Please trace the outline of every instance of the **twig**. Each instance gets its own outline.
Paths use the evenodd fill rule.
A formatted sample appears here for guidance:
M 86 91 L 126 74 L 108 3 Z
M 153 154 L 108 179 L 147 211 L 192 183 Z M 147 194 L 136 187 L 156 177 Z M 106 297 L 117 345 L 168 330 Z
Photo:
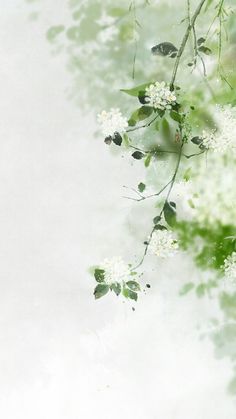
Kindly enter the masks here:
M 182 141 L 181 147 L 180 148 L 176 166 L 175 170 L 170 182 L 164 187 L 166 188 L 169 184 L 170 186 L 165 200 L 161 211 L 159 215 L 161 218 L 164 211 L 164 208 L 166 204 L 167 203 L 174 184 L 178 171 L 181 159 L 184 142 Z M 154 232 L 156 228 L 155 225 L 154 225 L 149 236 L 149 238 L 145 245 L 145 247 L 143 255 L 140 261 L 132 270 L 134 270 L 140 267 L 142 264 L 145 258 Z
M 127 129 L 126 132 L 130 132 L 134 131 L 148 127 L 157 119 L 159 115 L 156 115 L 155 118 L 154 118 L 149 122 L 143 125 L 132 128 Z
M 172 90 L 174 88 L 174 84 L 177 74 L 178 69 L 180 62 L 180 60 L 184 51 L 185 47 L 192 29 L 199 14 L 200 14 L 202 7 L 204 4 L 206 0 L 201 0 L 195 11 L 191 20 L 189 23 L 183 38 L 182 42 L 178 51 L 173 70 L 170 86 Z

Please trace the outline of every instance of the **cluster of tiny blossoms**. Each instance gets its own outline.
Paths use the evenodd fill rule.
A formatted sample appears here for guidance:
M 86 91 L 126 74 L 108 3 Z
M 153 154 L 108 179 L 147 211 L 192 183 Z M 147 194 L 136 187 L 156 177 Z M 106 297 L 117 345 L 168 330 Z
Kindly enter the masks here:
M 222 267 L 223 270 L 225 275 L 223 282 L 223 287 L 226 292 L 235 292 L 236 288 L 236 252 L 234 252 L 226 258 Z
M 233 154 L 229 155 L 225 155 L 220 153 L 208 153 L 207 160 L 203 159 L 195 163 L 192 167 L 193 185 L 194 185 L 193 192 L 193 199 L 194 209 L 190 209 L 190 211 L 198 222 L 205 225 L 214 225 L 219 222 L 222 225 L 231 225 L 236 216 L 236 204 L 235 173 L 236 160 Z
M 128 122 L 127 118 L 122 115 L 119 109 L 111 108 L 112 109 L 108 112 L 104 110 L 97 116 L 98 123 L 100 124 L 102 132 L 105 137 L 109 137 L 109 136 L 113 137 L 116 132 L 121 134 L 125 132 L 128 126 Z
M 99 266 L 101 269 L 105 271 L 104 275 L 104 279 L 107 284 L 110 285 L 114 283 L 123 283 L 123 281 L 127 281 L 128 278 L 130 274 L 130 270 L 127 264 L 123 261 L 121 257 L 114 257 L 110 259 L 106 258 Z
M 228 106 L 224 107 L 217 105 L 214 110 L 214 115 L 216 119 L 217 123 L 217 128 L 207 131 L 203 131 L 202 136 L 203 142 L 202 144 L 208 149 L 218 153 L 232 152 L 236 152 L 236 144 L 235 140 L 236 134 L 236 120 L 235 113 L 234 109 Z
M 145 95 L 146 93 L 145 99 L 146 103 L 156 109 L 164 110 L 169 109 L 173 108 L 172 107 L 176 102 L 176 97 L 174 93 L 175 92 L 170 91 L 169 87 L 167 86 L 165 82 L 156 82 L 155 84 L 151 84 L 150 86 L 146 88 Z
M 166 258 L 170 256 L 173 256 L 178 248 L 178 244 L 174 237 L 172 232 L 164 229 L 162 230 L 158 230 L 153 233 L 150 244 L 150 252 L 161 258 Z
M 224 264 L 224 269 L 225 275 L 227 279 L 236 281 L 236 252 L 233 252 L 232 254 L 225 259 Z

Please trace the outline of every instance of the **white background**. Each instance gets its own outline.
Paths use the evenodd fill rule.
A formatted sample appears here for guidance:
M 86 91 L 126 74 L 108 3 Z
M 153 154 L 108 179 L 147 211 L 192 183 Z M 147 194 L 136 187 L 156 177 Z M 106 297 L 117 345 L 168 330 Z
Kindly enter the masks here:
M 124 159 L 112 157 L 100 139 L 93 139 L 94 120 L 91 115 L 84 116 L 67 97 L 66 90 L 71 82 L 62 57 L 52 57 L 45 36 L 46 29 L 60 18 L 66 19 L 66 0 L 61 0 L 54 9 L 55 1 L 49 0 L 27 5 L 19 0 L 1 0 L 0 29 L 0 140 L 0 259 L 0 416 L 4 419 L 229 419 L 235 418 L 235 406 L 232 399 L 225 393 L 231 374 L 228 362 L 215 359 L 213 344 L 208 340 L 198 338 L 212 311 L 210 300 L 198 301 L 193 297 L 180 299 L 177 295 L 180 284 L 190 280 L 197 280 L 199 275 L 185 254 L 164 265 L 153 261 L 147 279 L 152 285 L 151 291 L 142 297 L 133 313 L 129 305 L 111 296 L 95 302 L 92 295 L 94 281 L 87 272 L 88 267 L 107 255 L 120 254 L 134 254 L 140 244 L 132 235 L 132 214 L 134 210 L 129 201 L 122 200 L 122 187 L 130 171 L 130 163 Z M 31 10 L 40 11 L 39 20 L 33 23 L 28 17 Z M 133 182 L 140 180 L 138 169 L 134 168 Z M 145 214 L 141 209 L 139 214 L 145 223 Z

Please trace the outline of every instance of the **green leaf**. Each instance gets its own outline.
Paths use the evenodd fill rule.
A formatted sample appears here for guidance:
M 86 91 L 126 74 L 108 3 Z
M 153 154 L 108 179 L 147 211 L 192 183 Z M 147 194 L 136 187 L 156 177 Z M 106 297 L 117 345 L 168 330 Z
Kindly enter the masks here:
M 170 202 L 166 202 L 164 206 L 164 216 L 167 223 L 172 227 L 176 224 L 176 205 L 174 203 Z
M 185 172 L 183 176 L 183 178 L 185 181 L 189 181 L 191 177 L 191 172 L 192 170 L 190 166 Z
M 160 224 L 155 224 L 154 228 L 156 229 L 154 230 L 166 230 L 168 229 L 164 226 Z
M 64 31 L 65 27 L 62 25 L 56 25 L 58 26 L 53 26 L 50 28 L 48 30 L 46 34 L 47 40 L 51 42 L 53 42 L 58 35 Z
M 70 39 L 72 41 L 79 41 L 80 35 L 80 30 L 79 26 L 73 26 L 68 29 L 66 34 L 69 40 Z
M 94 272 L 94 276 L 97 282 L 104 282 L 105 274 L 105 270 L 97 268 L 96 268 Z
M 111 144 L 113 140 L 112 136 L 107 136 L 109 137 L 106 137 L 104 141 L 106 143 L 104 144 L 110 145 Z
M 104 296 L 108 293 L 109 289 L 109 285 L 101 283 L 102 284 L 98 284 L 95 289 L 94 292 L 95 299 L 98 299 Z
M 122 142 L 122 138 L 120 134 L 117 132 L 114 134 L 114 137 L 112 139 L 114 143 L 118 146 L 121 146 Z
M 150 86 L 150 85 L 154 83 L 152 82 L 150 82 L 143 84 L 130 89 L 121 89 L 119 90 L 129 95 L 137 97 L 139 96 L 140 92 L 144 92 L 146 88 Z
M 159 216 L 154 217 L 153 222 L 154 224 L 158 224 L 161 219 L 161 216 L 157 215 Z
M 111 284 L 110 289 L 115 292 L 116 295 L 118 296 L 121 292 L 121 287 L 120 283 L 116 282 L 116 283 Z
M 167 118 L 163 118 L 162 123 L 162 130 L 161 128 L 163 138 L 164 140 L 169 141 L 171 137 L 171 133 L 169 124 L 167 120 L 165 119 Z
M 206 40 L 205 38 L 201 37 L 197 40 L 197 43 L 199 46 L 203 44 Z
M 143 153 L 139 151 L 135 151 L 132 155 L 133 158 L 139 160 L 141 159 L 146 155 L 144 154 Z
M 144 183 L 140 182 L 138 186 L 139 193 L 140 191 L 141 193 L 145 190 L 146 186 Z
M 170 110 L 170 116 L 173 120 L 178 122 L 179 123 L 183 122 L 182 121 L 182 116 L 177 112 L 172 110 L 171 112 Z
M 140 287 L 139 283 L 138 283 L 135 281 L 131 281 L 133 280 L 129 281 L 125 284 L 133 291 L 140 291 Z
M 138 297 L 138 296 L 137 292 L 135 292 L 130 289 L 125 287 L 124 289 L 123 287 L 123 292 L 122 292 L 124 296 L 124 297 L 137 301 Z
M 123 135 L 123 142 L 126 147 L 128 147 L 129 146 L 131 141 L 127 134 L 125 132 Z
M 129 125 L 132 126 L 136 125 L 137 122 L 147 119 L 152 113 L 153 112 L 153 108 L 148 106 L 143 106 L 133 112 L 128 122 L 129 122 Z
M 192 143 L 196 145 L 200 145 L 203 141 L 203 139 L 198 136 L 196 136 L 192 138 L 191 141 Z
M 164 42 L 152 47 L 152 49 L 151 50 L 153 55 L 166 56 L 168 56 L 172 58 L 175 58 L 177 54 L 178 49 L 170 42 Z
M 200 298 L 204 296 L 207 289 L 206 284 L 202 283 L 201 284 L 197 286 L 196 291 L 197 296 Z
M 150 163 L 151 163 L 152 155 L 150 152 L 145 159 L 144 164 L 146 168 L 149 167 Z
M 204 54 L 208 55 L 212 54 L 212 53 L 211 49 L 207 47 L 202 45 L 202 47 L 201 45 L 198 49 L 199 51 L 204 53 Z
M 182 296 L 186 295 L 188 293 L 195 287 L 194 283 L 190 282 L 188 283 L 187 283 L 183 286 L 179 292 L 179 295 Z

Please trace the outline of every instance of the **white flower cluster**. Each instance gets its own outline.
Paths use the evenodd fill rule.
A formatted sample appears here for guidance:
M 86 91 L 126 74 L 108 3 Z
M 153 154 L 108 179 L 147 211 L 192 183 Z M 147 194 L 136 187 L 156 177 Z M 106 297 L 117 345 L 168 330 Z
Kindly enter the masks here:
M 147 104 L 157 109 L 163 110 L 167 109 L 171 109 L 172 107 L 176 102 L 176 97 L 174 93 L 175 92 L 170 91 L 169 87 L 167 86 L 165 82 L 156 82 L 155 84 L 151 84 L 150 86 L 146 88 L 146 99 Z
M 122 115 L 119 109 L 110 108 L 112 109 L 108 112 L 104 110 L 97 116 L 98 123 L 100 124 L 102 132 L 105 137 L 112 136 L 117 132 L 121 134 L 125 132 L 125 131 L 128 126 L 128 121 L 126 117 L 122 116 Z
M 236 252 L 233 252 L 232 254 L 225 259 L 224 264 L 224 269 L 225 275 L 227 279 L 236 281 Z M 236 286 L 236 283 L 235 284 Z
M 178 249 L 178 244 L 171 231 L 169 231 L 164 229 L 162 230 L 157 230 L 153 233 L 149 247 L 151 252 L 157 256 L 161 258 L 166 258 L 175 254 L 177 249 Z
M 111 284 L 116 282 L 121 283 L 127 280 L 130 274 L 130 270 L 127 264 L 123 261 L 121 257 L 114 257 L 110 259 L 107 258 L 98 266 L 105 271 L 104 278 L 105 282 L 110 285 Z
M 236 166 L 236 160 L 233 155 L 231 156 L 216 153 L 212 153 L 207 155 L 207 161 L 204 159 L 195 162 L 196 166 L 192 168 L 193 180 L 193 195 L 198 197 L 193 199 L 194 205 L 194 217 L 199 223 L 211 225 L 215 225 L 219 223 L 222 225 L 231 225 L 236 218 L 236 190 L 235 186 Z
M 194 192 L 194 186 L 192 181 L 191 180 L 185 181 L 187 180 L 181 180 L 183 181 L 176 182 L 173 187 L 172 192 L 172 198 L 176 204 L 178 209 L 178 216 L 183 219 L 192 219 L 192 218 L 195 214 L 195 207 L 197 206 L 198 202 L 198 198 Z
M 208 149 L 218 153 L 224 153 L 228 151 L 236 151 L 236 140 L 235 142 L 236 134 L 236 121 L 235 112 L 233 108 L 229 107 L 216 106 L 214 110 L 214 115 L 217 122 L 217 128 L 209 131 L 203 131 L 202 135 L 203 141 L 203 145 Z
M 222 267 L 224 271 L 225 275 L 225 277 L 223 281 L 223 287 L 224 291 L 229 292 L 235 292 L 236 290 L 236 252 L 233 252 L 232 254 L 225 259 L 224 264 Z

